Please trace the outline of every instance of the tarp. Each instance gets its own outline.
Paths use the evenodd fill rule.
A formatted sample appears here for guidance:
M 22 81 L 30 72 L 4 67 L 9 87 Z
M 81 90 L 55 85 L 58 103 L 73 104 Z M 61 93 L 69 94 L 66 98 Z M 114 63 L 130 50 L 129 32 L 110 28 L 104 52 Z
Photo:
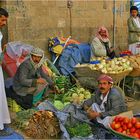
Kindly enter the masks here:
M 62 54 L 59 59 L 58 67 L 63 75 L 68 75 L 73 72 L 74 72 L 74 68 L 78 63 L 82 64 L 80 63 L 89 63 L 91 54 L 90 51 L 91 53 L 90 49 L 90 45 L 88 44 L 71 44 L 64 49 Z
M 0 139 L 3 140 L 7 140 L 11 139 L 16 140 L 23 140 L 25 138 L 23 136 L 17 133 L 10 128 L 6 128 L 6 131 L 13 131 L 11 135 L 7 136 L 0 136 Z

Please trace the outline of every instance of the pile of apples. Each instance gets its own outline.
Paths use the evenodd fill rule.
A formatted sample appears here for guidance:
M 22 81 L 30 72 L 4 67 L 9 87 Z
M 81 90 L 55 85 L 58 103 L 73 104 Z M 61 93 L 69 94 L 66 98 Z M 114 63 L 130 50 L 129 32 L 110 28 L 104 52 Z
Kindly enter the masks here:
M 134 117 L 131 118 L 119 116 L 116 116 L 110 125 L 112 129 L 120 133 L 133 137 L 140 139 L 140 121 L 136 120 L 138 119 Z

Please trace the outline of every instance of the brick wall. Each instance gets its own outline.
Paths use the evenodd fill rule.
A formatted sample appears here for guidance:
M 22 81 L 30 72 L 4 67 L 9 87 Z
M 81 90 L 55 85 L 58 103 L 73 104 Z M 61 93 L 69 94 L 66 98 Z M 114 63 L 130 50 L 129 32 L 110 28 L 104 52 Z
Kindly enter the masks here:
M 42 48 L 47 51 L 47 43 L 48 37 L 54 36 L 58 36 L 63 35 L 64 37 L 68 37 L 70 33 L 70 25 L 69 10 L 67 7 L 67 0 L 34 0 L 36 1 L 30 0 L 15 0 L 9 1 L 7 0 L 4 6 L 8 9 L 10 15 L 8 23 L 8 41 L 22 41 Z M 71 10 L 72 16 L 72 38 L 77 40 L 81 42 L 89 42 L 92 36 L 94 36 L 98 27 L 102 25 L 106 26 L 109 31 L 112 44 L 113 44 L 113 1 L 109 0 L 110 1 L 104 0 L 73 0 L 73 6 Z M 116 32 L 115 36 L 117 51 L 123 50 L 127 49 L 127 20 L 129 16 L 129 0 L 116 0 Z

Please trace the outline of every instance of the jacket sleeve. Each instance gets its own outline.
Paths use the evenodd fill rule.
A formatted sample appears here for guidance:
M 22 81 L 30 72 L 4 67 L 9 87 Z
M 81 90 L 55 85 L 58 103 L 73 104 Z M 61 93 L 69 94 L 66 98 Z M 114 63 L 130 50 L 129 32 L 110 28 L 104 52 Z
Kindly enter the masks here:
M 84 102 L 82 105 L 82 107 L 86 106 L 90 107 L 95 101 L 95 96 L 92 96 L 91 98 L 85 101 Z
M 30 79 L 27 77 L 29 72 L 30 71 L 28 66 L 27 66 L 25 62 L 24 64 L 20 65 L 18 72 L 18 74 L 19 80 L 21 85 L 28 87 L 36 86 L 37 79 Z
M 102 112 L 102 116 L 101 117 L 103 118 L 107 116 L 113 116 L 118 114 L 127 110 L 127 106 L 126 108 L 123 97 L 118 95 L 118 94 L 115 95 L 114 93 L 113 96 L 111 96 L 110 102 L 111 106 L 111 110 L 104 112 Z
M 42 67 L 40 67 L 40 74 L 42 78 L 46 79 L 46 80 L 49 84 L 50 85 L 54 85 L 54 83 L 50 76 L 48 74 L 44 73 Z
M 129 33 L 130 32 L 135 32 L 140 33 L 140 28 L 138 28 L 138 27 L 133 25 L 133 23 L 132 18 L 129 18 L 127 22 L 128 26 Z

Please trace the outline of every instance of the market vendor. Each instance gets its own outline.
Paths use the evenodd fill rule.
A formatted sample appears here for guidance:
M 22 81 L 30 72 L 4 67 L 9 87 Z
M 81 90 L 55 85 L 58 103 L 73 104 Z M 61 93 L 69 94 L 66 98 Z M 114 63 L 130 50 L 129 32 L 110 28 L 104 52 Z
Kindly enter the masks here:
M 140 51 L 139 47 L 137 47 L 139 43 L 140 45 L 140 18 L 138 16 L 138 8 L 136 6 L 132 6 L 130 9 L 130 12 L 131 16 L 129 18 L 127 22 L 128 26 L 129 34 L 129 40 L 128 38 L 129 44 L 129 50 L 132 51 L 133 55 L 134 54 L 140 53 Z
M 42 65 L 44 61 L 44 51 L 39 48 L 35 48 L 31 51 L 30 56 L 30 58 L 29 58 L 22 63 L 18 68 L 16 73 L 14 77 L 13 84 L 13 89 L 18 96 L 16 96 L 14 97 L 18 104 L 25 108 L 31 108 L 33 104 L 35 104 L 42 99 L 43 95 L 44 94 L 45 94 L 47 88 L 54 88 L 54 84 L 50 77 L 46 74 L 44 73 L 42 69 Z
M 98 88 L 96 92 L 95 91 L 95 96 L 94 96 L 88 100 L 85 101 L 83 105 L 84 108 L 87 112 L 89 119 L 97 119 L 97 122 L 105 124 L 107 120 L 105 120 L 105 118 L 110 116 L 114 116 L 118 114 L 126 111 L 127 109 L 127 105 L 126 107 L 125 101 L 121 93 L 115 88 L 113 88 L 113 81 L 111 77 L 107 75 L 101 75 L 98 79 Z
M 112 46 L 111 48 L 111 43 L 110 43 L 108 30 L 104 27 L 103 26 L 99 28 L 97 32 L 95 37 L 94 38 L 91 43 L 91 49 L 93 56 L 99 57 L 103 56 L 107 56 L 111 58 L 114 58 L 115 56 L 114 48 Z

